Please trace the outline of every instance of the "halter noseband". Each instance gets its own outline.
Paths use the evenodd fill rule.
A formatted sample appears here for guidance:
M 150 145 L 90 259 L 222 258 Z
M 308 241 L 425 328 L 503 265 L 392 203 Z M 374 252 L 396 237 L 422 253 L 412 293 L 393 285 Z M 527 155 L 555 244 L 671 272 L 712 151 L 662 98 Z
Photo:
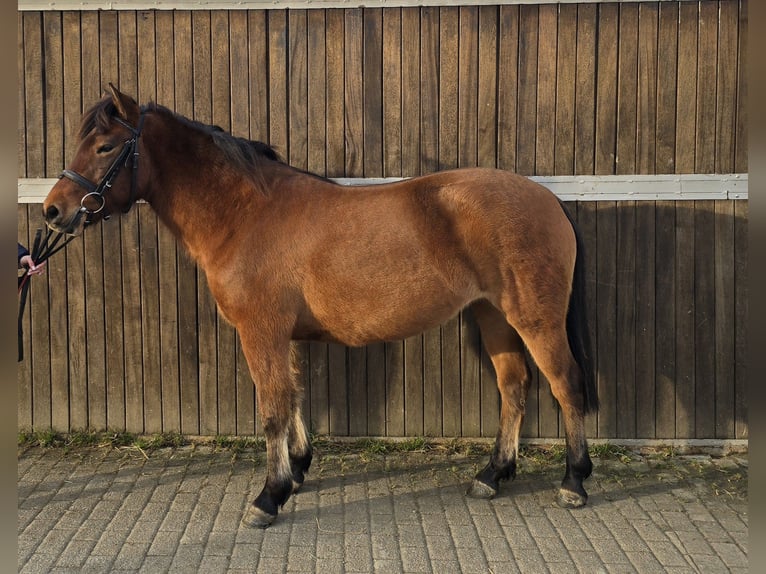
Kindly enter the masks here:
M 123 165 L 127 165 L 128 160 L 132 155 L 132 169 L 129 202 L 123 213 L 127 213 L 135 202 L 137 179 L 137 173 L 139 153 L 138 148 L 138 139 L 141 135 L 146 109 L 142 109 L 140 115 L 137 129 L 133 127 L 118 117 L 114 117 L 115 120 L 130 130 L 132 134 L 131 138 L 125 142 L 119 154 L 98 183 L 93 182 L 75 171 L 68 169 L 63 170 L 59 177 L 65 177 L 85 188 L 87 192 L 81 200 L 80 212 L 89 215 L 101 212 L 105 206 L 105 200 L 104 196 L 107 190 L 111 188 L 113 182 Z M 100 203 L 97 209 L 90 209 L 84 204 L 89 197 L 97 198 Z M 105 215 L 103 219 L 108 219 L 110 215 Z

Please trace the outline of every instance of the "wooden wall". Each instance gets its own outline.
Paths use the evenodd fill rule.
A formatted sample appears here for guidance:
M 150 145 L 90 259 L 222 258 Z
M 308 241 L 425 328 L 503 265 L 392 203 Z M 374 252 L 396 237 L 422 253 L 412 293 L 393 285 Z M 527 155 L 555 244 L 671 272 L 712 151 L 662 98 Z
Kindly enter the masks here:
M 410 176 L 456 166 L 488 165 L 530 174 L 747 173 L 747 1 L 306 10 L 19 12 L 19 177 L 55 177 L 73 153 L 79 117 L 110 81 L 142 102 L 152 99 L 190 117 L 275 146 L 292 165 L 333 177 Z M 19 426 L 25 428 L 112 428 L 148 433 L 173 430 L 191 434 L 249 434 L 259 430 L 253 389 L 234 331 L 219 318 L 202 276 L 144 204 L 127 215 L 91 229 L 50 261 L 47 277 L 33 279 L 25 325 L 25 361 L 19 365 Z M 589 422 L 589 436 L 609 438 L 746 438 L 747 201 L 571 202 L 587 243 L 591 328 L 596 345 L 601 412 Z M 342 435 L 493 436 L 496 430 L 498 398 L 489 361 L 471 351 L 479 336 L 467 313 L 441 327 L 403 342 L 354 349 L 313 343 L 299 345 L 306 389 L 305 408 L 315 432 Z M 529 437 L 560 437 L 563 431 L 554 399 L 535 373 L 523 434 Z M 19 238 L 29 244 L 41 223 L 39 204 L 19 204 Z

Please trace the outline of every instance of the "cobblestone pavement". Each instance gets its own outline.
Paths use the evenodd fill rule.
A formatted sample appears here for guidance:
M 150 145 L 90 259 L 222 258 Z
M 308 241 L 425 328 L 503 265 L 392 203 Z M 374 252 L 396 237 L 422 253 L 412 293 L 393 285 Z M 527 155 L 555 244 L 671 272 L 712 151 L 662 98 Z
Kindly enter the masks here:
M 265 477 L 263 452 L 235 451 L 197 445 L 144 451 L 137 448 L 23 448 L 18 453 L 18 568 L 21 573 L 108 572 L 316 572 L 321 574 L 363 572 L 463 573 L 536 572 L 747 572 L 748 527 L 747 490 L 748 455 L 718 457 L 623 454 L 595 460 L 595 474 L 585 483 L 591 497 L 585 509 L 563 510 L 554 505 L 554 491 L 563 473 L 563 462 L 549 463 L 538 453 L 522 457 L 517 480 L 505 484 L 494 501 L 472 500 L 463 495 L 475 470 L 486 462 L 486 455 L 449 453 L 442 450 L 381 454 L 352 448 L 340 453 L 320 448 L 302 491 L 288 502 L 273 525 L 264 531 L 239 526 L 245 507 L 259 491 Z

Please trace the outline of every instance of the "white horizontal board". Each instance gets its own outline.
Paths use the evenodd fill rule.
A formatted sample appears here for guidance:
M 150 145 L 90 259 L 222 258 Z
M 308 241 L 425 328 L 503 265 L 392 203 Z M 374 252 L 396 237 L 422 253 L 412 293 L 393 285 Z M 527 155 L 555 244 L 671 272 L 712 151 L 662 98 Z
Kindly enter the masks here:
M 682 174 L 587 176 L 533 176 L 528 178 L 547 187 L 564 201 L 685 200 L 748 199 L 748 173 L 740 174 Z M 59 180 L 54 178 L 44 178 L 32 179 L 18 179 L 18 203 L 42 203 L 51 188 Z M 334 181 L 344 185 L 366 185 L 400 181 L 406 178 L 335 178 Z
M 30 11 L 63 10 L 207 10 L 215 9 L 224 10 L 259 9 L 298 9 L 353 8 L 366 7 L 370 8 L 391 7 L 426 6 L 508 5 L 519 4 L 537 5 L 542 4 L 566 4 L 583 3 L 583 0 L 253 0 L 247 1 L 225 0 L 18 0 L 18 9 Z M 638 2 L 643 0 L 589 0 L 588 4 L 607 2 L 613 3 Z

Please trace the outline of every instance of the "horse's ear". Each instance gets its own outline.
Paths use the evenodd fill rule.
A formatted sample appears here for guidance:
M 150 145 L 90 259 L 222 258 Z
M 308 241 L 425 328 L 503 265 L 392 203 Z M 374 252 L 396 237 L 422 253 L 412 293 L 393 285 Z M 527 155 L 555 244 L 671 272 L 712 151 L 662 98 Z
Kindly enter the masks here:
M 138 119 L 140 112 L 137 102 L 129 96 L 122 93 L 110 82 L 109 85 L 109 91 L 113 102 L 116 108 L 118 114 L 121 118 L 130 123 L 135 123 Z

